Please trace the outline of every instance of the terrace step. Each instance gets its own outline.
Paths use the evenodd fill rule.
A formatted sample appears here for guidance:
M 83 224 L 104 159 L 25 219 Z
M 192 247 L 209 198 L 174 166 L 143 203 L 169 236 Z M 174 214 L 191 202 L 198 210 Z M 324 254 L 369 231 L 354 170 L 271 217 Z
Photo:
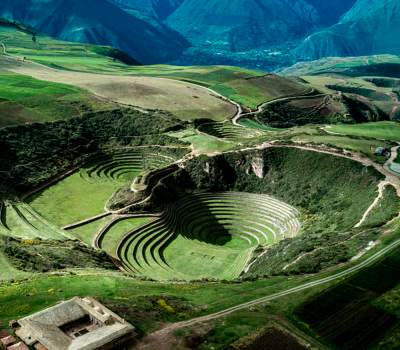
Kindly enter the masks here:
M 185 198 L 168 206 L 162 217 L 130 233 L 121 241 L 117 251 L 118 258 L 122 261 L 126 268 L 136 274 L 161 277 L 165 278 L 181 276 L 180 272 L 165 259 L 165 253 L 170 245 L 179 235 L 185 238 L 190 245 L 194 243 L 208 255 L 207 250 L 212 249 L 213 252 L 228 251 L 236 254 L 240 251 L 236 247 L 242 247 L 245 243 L 249 248 L 237 256 L 234 267 L 228 265 L 226 271 L 219 277 L 230 278 L 236 278 L 244 268 L 253 250 L 258 245 L 271 244 L 282 239 L 287 235 L 297 235 L 300 226 L 296 217 L 299 213 L 296 209 L 270 196 L 245 193 L 223 192 L 221 193 L 206 193 L 193 195 Z M 231 248 L 215 245 L 219 242 L 226 242 L 226 236 L 244 241 L 238 246 L 236 242 Z

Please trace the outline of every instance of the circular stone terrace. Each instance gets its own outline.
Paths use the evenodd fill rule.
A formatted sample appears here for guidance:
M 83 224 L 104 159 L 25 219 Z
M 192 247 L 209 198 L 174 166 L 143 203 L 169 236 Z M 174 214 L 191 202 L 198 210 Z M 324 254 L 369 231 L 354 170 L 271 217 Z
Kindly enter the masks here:
M 300 227 L 297 217 L 299 213 L 295 208 L 273 197 L 266 195 L 232 192 L 222 192 L 218 193 L 205 193 L 193 195 L 169 205 L 161 217 L 131 232 L 123 238 L 117 249 L 116 255 L 122 263 L 125 269 L 139 275 L 145 276 L 160 280 L 176 279 L 196 279 L 204 277 L 223 279 L 233 279 L 238 277 L 248 264 L 256 247 L 260 245 L 265 246 L 289 237 L 293 237 L 298 234 Z

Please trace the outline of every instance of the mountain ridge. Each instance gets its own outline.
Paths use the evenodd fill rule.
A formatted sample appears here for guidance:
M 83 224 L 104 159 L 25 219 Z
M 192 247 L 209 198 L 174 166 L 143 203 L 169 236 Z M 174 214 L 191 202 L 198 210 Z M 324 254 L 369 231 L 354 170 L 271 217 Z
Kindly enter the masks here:
M 142 63 L 158 63 L 170 60 L 179 55 L 190 45 L 181 35 L 155 19 L 153 23 L 146 22 L 129 14 L 118 7 L 105 0 L 85 0 L 84 2 L 76 0 L 59 0 L 55 1 L 31 0 L 3 0 L 0 4 L 0 15 L 8 19 L 15 19 L 30 25 L 38 30 L 61 40 L 112 46 L 116 47 L 126 52 Z
M 384 54 L 400 54 L 400 37 L 394 26 L 395 24 L 400 22 L 400 3 L 396 0 L 385 0 L 384 4 L 378 2 L 374 0 L 359 0 L 355 6 L 343 17 L 342 22 L 308 37 L 293 53 L 298 57 L 305 60 L 313 60 L 320 59 L 324 57 L 331 57 L 362 56 Z

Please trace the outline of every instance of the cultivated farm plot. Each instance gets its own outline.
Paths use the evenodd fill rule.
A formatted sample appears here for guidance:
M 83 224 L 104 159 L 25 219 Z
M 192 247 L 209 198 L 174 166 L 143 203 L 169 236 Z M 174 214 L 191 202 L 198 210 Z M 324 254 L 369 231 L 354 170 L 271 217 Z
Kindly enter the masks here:
M 174 80 L 139 76 L 121 76 L 84 73 L 53 69 L 28 63 L 14 63 L 7 66 L 8 70 L 21 74 L 32 76 L 36 79 L 72 85 L 90 92 L 105 99 L 126 105 L 135 106 L 146 109 L 159 109 L 171 112 L 182 120 L 192 120 L 198 118 L 207 118 L 218 121 L 233 117 L 236 111 L 236 106 L 219 98 L 201 87 Z
M 371 303 L 380 296 L 391 289 L 400 282 L 400 276 L 399 261 L 400 251 L 397 250 L 381 261 L 339 284 L 332 287 L 306 302 L 295 311 L 295 315 L 304 323 L 309 325 L 312 330 L 323 338 L 341 349 L 352 350 L 363 350 L 368 348 L 394 327 L 399 321 L 396 316 L 371 305 Z
M 254 248 L 259 245 L 268 245 L 287 237 L 295 236 L 298 232 L 300 227 L 296 217 L 298 213 L 296 209 L 270 196 L 230 192 L 207 193 L 190 196 L 168 206 L 164 215 L 141 228 L 133 231 L 122 240 L 117 251 L 118 257 L 124 264 L 125 268 L 136 274 L 147 276 L 161 280 L 176 278 L 189 279 L 204 277 L 230 279 L 237 278 L 248 262 Z
M 297 81 L 293 80 L 285 79 L 279 76 L 260 71 L 249 70 L 244 68 L 220 66 L 206 66 L 180 67 L 156 65 L 152 66 L 135 67 L 131 69 L 141 75 L 164 77 L 193 83 L 208 87 L 226 97 L 248 107 L 255 109 L 262 103 L 276 98 L 295 95 L 301 95 L 310 91 L 310 87 Z

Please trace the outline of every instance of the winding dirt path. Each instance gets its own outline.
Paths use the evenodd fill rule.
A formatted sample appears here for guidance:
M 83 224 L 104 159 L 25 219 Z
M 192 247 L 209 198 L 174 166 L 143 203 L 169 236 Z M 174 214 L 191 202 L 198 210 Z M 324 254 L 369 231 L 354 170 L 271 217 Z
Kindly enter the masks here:
M 383 196 L 383 192 L 385 187 L 391 183 L 387 181 L 383 181 L 378 184 L 378 195 L 374 201 L 371 205 L 365 212 L 362 218 L 354 227 L 357 228 L 361 226 L 365 221 L 368 216 L 371 212 L 377 205 L 379 201 Z

